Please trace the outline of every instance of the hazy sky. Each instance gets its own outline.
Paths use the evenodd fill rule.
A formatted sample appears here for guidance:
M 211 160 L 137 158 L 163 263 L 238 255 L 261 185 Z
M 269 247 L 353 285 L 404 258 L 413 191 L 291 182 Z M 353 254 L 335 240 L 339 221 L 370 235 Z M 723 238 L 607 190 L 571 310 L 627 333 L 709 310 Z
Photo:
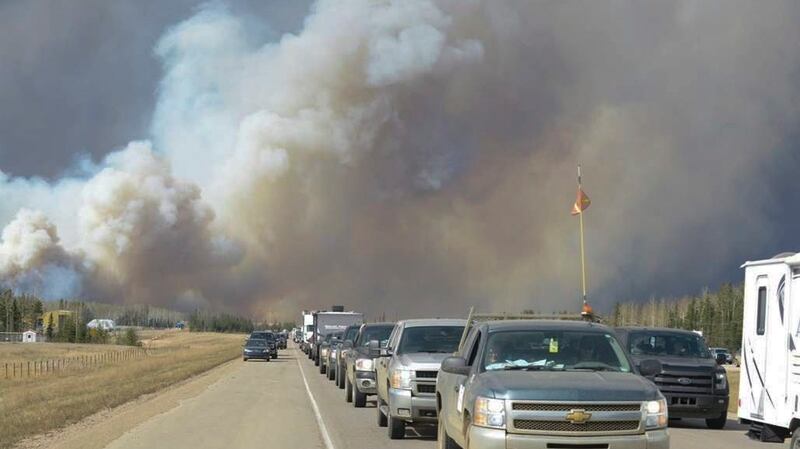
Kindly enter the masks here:
M 575 196 L 575 166 L 581 162 L 591 205 L 586 218 L 590 297 L 602 311 L 617 301 L 692 293 L 742 278 L 740 263 L 797 249 L 798 201 L 794 193 L 800 165 L 800 2 L 727 0 L 656 2 L 603 1 L 425 0 L 215 1 L 11 1 L 0 2 L 0 237 L 0 284 L 53 297 L 76 296 L 99 300 L 184 307 L 210 306 L 259 313 L 344 304 L 378 314 L 462 313 L 470 304 L 498 310 L 551 310 L 579 304 L 577 221 L 568 214 Z
M 199 6 L 208 3 L 202 0 L 79 0 L 71 1 L 49 0 L 5 0 L 0 3 L 0 143 L 0 169 L 7 174 L 53 178 L 62 174 L 75 162 L 77 153 L 89 154 L 96 162 L 104 155 L 127 144 L 131 140 L 147 137 L 162 72 L 161 64 L 153 52 L 155 44 L 167 28 L 191 16 Z M 297 31 L 309 9 L 310 0 L 232 0 L 224 2 L 236 13 L 258 21 L 266 35 L 276 39 L 285 32 Z

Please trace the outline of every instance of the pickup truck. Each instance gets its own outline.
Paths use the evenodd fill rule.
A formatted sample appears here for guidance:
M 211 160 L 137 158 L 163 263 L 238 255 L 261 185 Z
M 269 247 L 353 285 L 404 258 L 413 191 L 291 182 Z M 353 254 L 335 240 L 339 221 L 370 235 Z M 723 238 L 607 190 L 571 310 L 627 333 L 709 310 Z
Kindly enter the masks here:
M 662 370 L 648 377 L 653 381 L 667 400 L 670 418 L 704 418 L 708 428 L 721 429 L 726 425 L 729 400 L 729 390 L 725 368 L 718 366 L 717 361 L 707 347 L 704 338 L 695 332 L 673 329 L 632 327 L 616 328 L 619 339 L 635 364 L 639 363 L 642 359 L 658 359 L 662 366 Z
M 319 374 L 328 374 L 327 369 L 328 365 L 329 355 L 334 345 L 337 345 L 343 333 L 333 333 L 327 334 L 319 345 Z
M 376 394 L 374 359 L 380 355 L 379 348 L 388 342 L 388 338 L 394 327 L 394 323 L 371 323 L 362 325 L 354 341 L 352 349 L 347 351 L 345 357 L 345 401 L 353 403 L 356 408 L 363 408 L 366 404 L 367 396 Z
M 345 329 L 343 336 L 336 347 L 334 347 L 329 355 L 329 366 L 332 367 L 331 371 L 333 371 L 332 376 L 335 384 L 341 389 L 345 389 L 345 356 L 347 351 L 353 348 L 353 343 L 359 332 L 361 325 L 351 325 Z
M 456 356 L 444 360 L 437 378 L 436 401 L 438 412 L 438 446 L 445 449 L 464 448 L 591 448 L 664 449 L 669 447 L 667 406 L 664 397 L 652 382 L 638 375 L 611 328 L 591 322 L 556 320 L 511 320 L 475 323 Z M 661 370 L 657 360 L 643 360 L 640 365 L 640 374 L 652 374 Z
M 406 424 L 421 423 L 435 424 L 437 420 L 435 393 L 437 375 L 443 360 L 457 351 L 466 323 L 464 319 L 418 319 L 399 321 L 390 337 L 386 348 L 381 351 L 381 357 L 376 359 L 377 393 L 377 422 L 380 427 L 387 427 L 389 439 L 404 439 Z

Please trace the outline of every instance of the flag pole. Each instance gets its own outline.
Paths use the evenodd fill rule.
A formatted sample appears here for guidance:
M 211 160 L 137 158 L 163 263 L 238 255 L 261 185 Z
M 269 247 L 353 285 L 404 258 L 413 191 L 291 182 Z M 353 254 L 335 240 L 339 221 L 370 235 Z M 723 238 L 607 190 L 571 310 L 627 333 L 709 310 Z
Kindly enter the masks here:
M 581 210 L 579 214 L 579 224 L 580 244 L 581 268 L 582 290 L 582 295 L 583 305 L 587 304 L 586 276 L 585 263 L 584 233 L 583 216 L 583 211 Z M 579 191 L 582 190 L 581 171 L 581 166 L 578 164 L 578 179 L 577 177 Z

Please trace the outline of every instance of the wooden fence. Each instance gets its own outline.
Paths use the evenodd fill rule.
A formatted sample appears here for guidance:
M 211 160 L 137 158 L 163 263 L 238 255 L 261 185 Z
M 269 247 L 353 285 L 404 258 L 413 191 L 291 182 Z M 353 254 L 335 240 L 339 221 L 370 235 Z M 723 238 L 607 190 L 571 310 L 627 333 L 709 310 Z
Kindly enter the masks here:
M 8 362 L 3 363 L 3 375 L 5 379 L 14 379 L 27 378 L 95 368 L 110 364 L 142 358 L 154 354 L 155 350 L 141 347 L 136 347 L 122 350 L 62 358 L 32 361 Z

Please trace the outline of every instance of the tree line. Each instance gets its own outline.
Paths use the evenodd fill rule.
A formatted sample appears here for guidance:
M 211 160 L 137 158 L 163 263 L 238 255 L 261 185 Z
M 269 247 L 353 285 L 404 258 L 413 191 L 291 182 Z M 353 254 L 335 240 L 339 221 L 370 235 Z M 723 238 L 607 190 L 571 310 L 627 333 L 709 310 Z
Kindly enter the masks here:
M 255 327 L 252 320 L 236 315 L 228 313 L 205 310 L 195 310 L 189 317 L 188 322 L 190 331 L 195 332 L 210 332 L 233 333 L 248 333 L 253 331 Z
M 743 284 L 722 284 L 715 292 L 705 288 L 700 294 L 669 299 L 665 298 L 659 299 L 652 298 L 646 302 L 617 302 L 606 320 L 610 326 L 640 326 L 663 327 L 700 331 L 710 347 L 725 347 L 734 351 L 741 347 L 744 291 Z

